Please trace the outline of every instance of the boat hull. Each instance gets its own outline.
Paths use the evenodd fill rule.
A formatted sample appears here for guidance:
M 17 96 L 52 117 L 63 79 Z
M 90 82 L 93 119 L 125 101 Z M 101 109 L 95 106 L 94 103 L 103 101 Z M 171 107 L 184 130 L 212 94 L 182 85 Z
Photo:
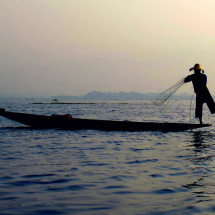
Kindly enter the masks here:
M 70 115 L 55 115 L 49 116 L 30 114 L 13 112 L 5 111 L 4 109 L 0 109 L 0 116 L 10 119 L 33 128 L 46 129 L 54 128 L 57 129 L 68 129 L 72 130 L 89 129 L 99 130 L 114 131 L 155 131 L 172 132 L 181 131 L 199 128 L 211 126 L 210 124 L 198 124 L 176 123 L 166 123 L 144 122 L 120 121 L 103 120 L 85 119 L 72 118 Z

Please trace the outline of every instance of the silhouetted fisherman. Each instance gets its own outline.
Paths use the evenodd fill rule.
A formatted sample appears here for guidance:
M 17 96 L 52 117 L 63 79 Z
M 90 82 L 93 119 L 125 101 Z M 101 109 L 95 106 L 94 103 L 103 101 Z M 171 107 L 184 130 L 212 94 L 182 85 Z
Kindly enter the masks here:
M 215 113 L 215 104 L 213 99 L 206 85 L 207 85 L 207 77 L 204 73 L 204 71 L 201 66 L 200 64 L 195 64 L 194 67 L 190 68 L 190 71 L 194 70 L 194 74 L 187 76 L 184 80 L 185 83 L 192 81 L 193 85 L 194 91 L 196 94 L 196 105 L 195 116 L 197 119 L 198 117 L 201 125 L 202 123 L 202 114 L 203 104 L 206 103 L 209 109 L 212 114 Z

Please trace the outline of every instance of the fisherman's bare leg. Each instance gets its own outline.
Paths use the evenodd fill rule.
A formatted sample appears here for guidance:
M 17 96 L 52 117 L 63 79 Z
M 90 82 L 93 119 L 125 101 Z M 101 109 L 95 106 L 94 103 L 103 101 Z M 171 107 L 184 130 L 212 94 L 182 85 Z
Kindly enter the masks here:
M 196 105 L 195 116 L 197 119 L 198 117 L 201 125 L 202 123 L 202 117 L 203 103 L 204 103 L 202 98 L 201 97 L 197 95 L 196 100 Z

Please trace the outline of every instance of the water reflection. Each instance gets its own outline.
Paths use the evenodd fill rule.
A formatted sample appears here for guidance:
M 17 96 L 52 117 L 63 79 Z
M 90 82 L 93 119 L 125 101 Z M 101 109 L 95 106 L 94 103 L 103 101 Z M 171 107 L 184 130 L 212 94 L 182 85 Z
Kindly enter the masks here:
M 215 181 L 213 176 L 214 174 L 214 158 L 215 154 L 213 153 L 215 149 L 213 142 L 214 136 L 212 133 L 205 131 L 200 131 L 196 132 L 193 132 L 193 136 L 191 142 L 192 143 L 187 146 L 189 153 L 189 154 L 187 158 L 189 161 L 189 166 L 191 170 L 191 177 L 196 180 L 191 183 L 189 183 L 182 186 L 190 190 L 194 195 L 194 202 L 197 204 L 201 203 L 204 207 L 206 206 L 206 202 L 210 202 L 215 200 L 214 193 L 215 195 L 214 189 L 215 191 Z
M 205 153 L 206 151 L 212 147 L 213 147 L 213 144 L 211 144 L 211 134 L 208 132 L 199 131 L 197 132 L 193 132 L 193 138 L 191 142 L 193 144 L 189 145 L 194 153 L 193 155 L 195 159 L 202 161 L 202 157 L 199 155 Z
M 198 132 L 193 132 L 193 140 L 194 146 L 198 147 L 198 145 L 202 145 L 200 144 L 204 143 L 204 132 L 200 131 L 196 131 Z

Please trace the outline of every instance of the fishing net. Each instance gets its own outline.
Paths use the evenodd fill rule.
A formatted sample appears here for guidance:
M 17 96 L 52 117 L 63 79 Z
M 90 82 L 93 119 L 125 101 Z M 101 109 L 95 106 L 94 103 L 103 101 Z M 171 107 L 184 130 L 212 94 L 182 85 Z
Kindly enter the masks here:
M 184 78 L 182 79 L 173 85 L 163 92 L 158 95 L 158 96 L 153 103 L 153 104 L 157 105 L 161 105 L 165 103 L 163 102 L 165 102 L 180 88 L 184 83 Z

